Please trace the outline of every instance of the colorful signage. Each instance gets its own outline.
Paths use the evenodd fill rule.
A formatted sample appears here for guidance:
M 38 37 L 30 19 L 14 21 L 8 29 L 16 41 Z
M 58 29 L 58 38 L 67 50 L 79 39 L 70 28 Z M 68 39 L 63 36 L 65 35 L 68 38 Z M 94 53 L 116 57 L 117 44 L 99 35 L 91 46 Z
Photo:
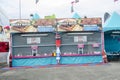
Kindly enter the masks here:
M 11 26 L 12 32 L 16 31 L 21 32 L 44 32 L 59 31 L 101 31 L 102 29 L 102 23 L 101 18 L 84 18 L 80 19 L 68 18 L 57 18 L 55 19 L 41 19 L 37 20 L 34 24 L 30 25 L 30 21 L 22 20 L 21 19 L 22 25 L 21 27 L 20 24 L 20 20 L 12 21 L 10 23 L 12 27 Z

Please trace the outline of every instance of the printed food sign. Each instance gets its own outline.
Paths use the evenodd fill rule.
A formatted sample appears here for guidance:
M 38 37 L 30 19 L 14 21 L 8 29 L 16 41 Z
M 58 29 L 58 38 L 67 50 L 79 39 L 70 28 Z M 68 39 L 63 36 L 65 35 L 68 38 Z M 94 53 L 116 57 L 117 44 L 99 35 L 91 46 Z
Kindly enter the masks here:
M 40 37 L 28 37 L 27 40 L 27 44 L 39 44 L 40 42 Z
M 74 42 L 87 42 L 87 36 L 74 36 Z

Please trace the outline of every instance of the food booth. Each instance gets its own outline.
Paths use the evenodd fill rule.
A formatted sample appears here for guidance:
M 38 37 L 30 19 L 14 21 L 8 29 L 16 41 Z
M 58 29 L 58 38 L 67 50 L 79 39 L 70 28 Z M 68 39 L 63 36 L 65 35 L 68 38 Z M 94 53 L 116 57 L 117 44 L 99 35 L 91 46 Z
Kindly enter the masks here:
M 53 23 L 53 19 L 51 24 L 50 20 L 48 21 L 45 20 L 38 22 L 40 24 L 36 27 L 33 28 L 37 29 L 31 32 L 12 32 L 11 35 L 11 57 L 12 55 L 11 61 L 11 65 L 12 67 L 25 66 L 40 66 L 55 65 L 62 64 L 60 65 L 77 64 L 83 64 L 100 63 L 104 63 L 102 51 L 104 46 L 103 41 L 102 23 L 101 18 L 86 18 L 80 19 L 66 18 L 63 18 L 59 19 L 55 19 Z M 55 28 L 50 31 L 42 31 L 42 27 L 46 28 L 50 27 Z

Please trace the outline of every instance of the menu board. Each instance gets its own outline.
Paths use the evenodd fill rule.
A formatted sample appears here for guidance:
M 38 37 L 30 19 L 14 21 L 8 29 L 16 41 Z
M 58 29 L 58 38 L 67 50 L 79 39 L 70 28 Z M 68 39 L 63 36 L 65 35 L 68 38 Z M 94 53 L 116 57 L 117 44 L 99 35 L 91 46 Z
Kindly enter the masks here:
M 40 37 L 28 37 L 27 40 L 27 44 L 39 44 L 40 42 Z
M 87 36 L 74 36 L 74 42 L 87 42 Z

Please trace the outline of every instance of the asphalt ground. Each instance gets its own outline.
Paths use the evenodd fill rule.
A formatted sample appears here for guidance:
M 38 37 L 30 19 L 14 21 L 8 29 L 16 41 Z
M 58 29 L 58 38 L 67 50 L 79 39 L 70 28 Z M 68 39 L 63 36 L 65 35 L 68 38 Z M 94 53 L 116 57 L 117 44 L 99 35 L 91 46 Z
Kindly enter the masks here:
M 97 65 L 81 66 L 80 65 L 74 66 L 67 66 L 53 67 L 37 68 L 21 68 L 17 69 L 3 70 L 3 68 L 0 69 L 0 80 L 120 80 L 120 62 L 110 62 L 106 64 Z
M 4 53 L 0 53 L 0 63 L 8 62 L 7 61 L 7 57 L 8 53 L 6 52 L 7 53 L 2 52 Z

